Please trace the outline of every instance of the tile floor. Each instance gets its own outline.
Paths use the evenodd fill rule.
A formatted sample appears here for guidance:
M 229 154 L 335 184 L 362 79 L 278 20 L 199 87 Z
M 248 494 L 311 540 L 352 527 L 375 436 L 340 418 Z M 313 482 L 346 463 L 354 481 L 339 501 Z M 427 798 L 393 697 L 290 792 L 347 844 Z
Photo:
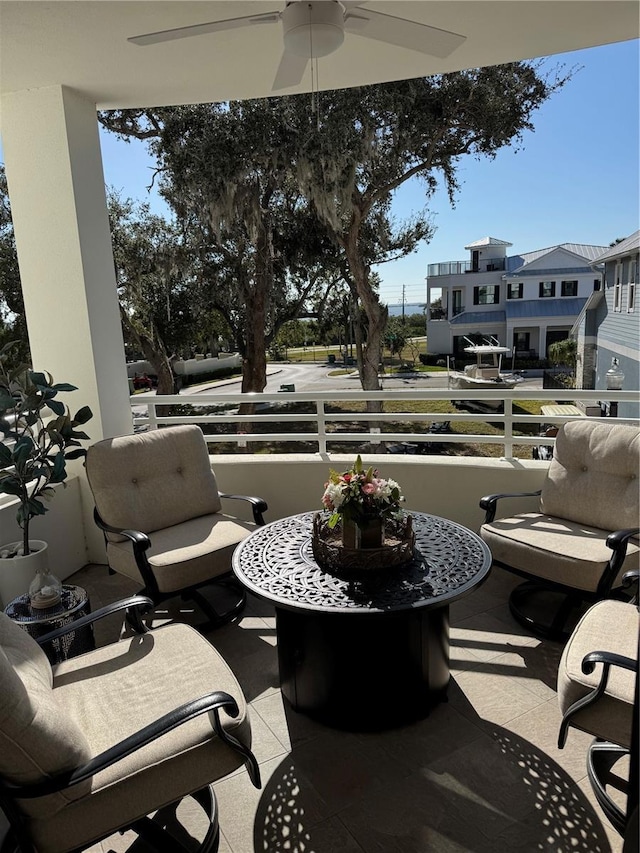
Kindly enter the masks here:
M 495 568 L 485 585 L 451 608 L 451 682 L 448 701 L 418 723 L 378 734 L 337 732 L 286 708 L 279 691 L 274 616 L 271 606 L 251 597 L 242 620 L 208 635 L 235 671 L 250 705 L 255 754 L 260 762 L 263 788 L 257 792 L 243 769 L 216 784 L 221 830 L 220 853 L 438 853 L 516 851 L 574 851 L 620 853 L 623 843 L 599 810 L 586 776 L 585 756 L 591 737 L 572 729 L 563 751 L 555 746 L 560 718 L 554 690 L 561 645 L 534 638 L 512 620 L 506 600 L 517 579 Z M 91 565 L 67 580 L 88 588 L 94 609 L 136 590 L 125 578 L 108 575 L 105 567 Z M 91 847 L 91 853 L 143 851 L 128 834 Z M 98 627 L 97 642 L 116 640 L 121 620 L 116 615 Z M 184 822 L 197 820 L 185 805 Z

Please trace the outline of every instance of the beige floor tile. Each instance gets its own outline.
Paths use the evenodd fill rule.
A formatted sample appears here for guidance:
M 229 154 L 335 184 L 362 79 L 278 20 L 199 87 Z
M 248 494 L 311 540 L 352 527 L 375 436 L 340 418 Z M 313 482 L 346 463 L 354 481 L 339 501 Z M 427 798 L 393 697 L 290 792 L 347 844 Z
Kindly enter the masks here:
M 316 737 L 327 729 L 326 727 L 305 715 L 293 711 L 279 690 L 253 702 L 252 706 L 286 749 L 290 750 L 308 740 Z
M 377 734 L 362 734 L 358 736 L 365 745 L 380 745 L 411 772 L 427 767 L 461 748 L 466 747 L 482 736 L 482 730 L 454 708 L 448 703 L 442 703 L 432 710 L 426 718 L 410 725 Z
M 246 776 L 234 775 L 215 784 L 216 795 L 218 800 L 221 828 L 233 853 L 262 853 L 283 850 L 312 850 L 310 833 L 313 827 L 325 819 L 326 813 L 316 791 L 301 777 L 291 756 L 280 759 L 274 759 L 261 765 L 262 790 L 255 790 Z
M 544 754 L 550 766 L 554 767 L 560 772 L 566 772 L 576 783 L 584 778 L 587 772 L 586 767 L 587 750 L 593 739 L 591 735 L 570 727 L 566 743 L 563 749 L 558 749 L 557 740 L 561 719 L 561 713 L 556 699 L 554 698 L 506 723 L 504 727 L 515 735 L 525 738 Z
M 455 677 L 454 685 L 449 688 L 450 704 L 473 721 L 503 724 L 520 716 L 538 706 L 544 701 L 535 695 L 532 691 L 511 679 L 492 673 L 483 672 L 478 668 Z

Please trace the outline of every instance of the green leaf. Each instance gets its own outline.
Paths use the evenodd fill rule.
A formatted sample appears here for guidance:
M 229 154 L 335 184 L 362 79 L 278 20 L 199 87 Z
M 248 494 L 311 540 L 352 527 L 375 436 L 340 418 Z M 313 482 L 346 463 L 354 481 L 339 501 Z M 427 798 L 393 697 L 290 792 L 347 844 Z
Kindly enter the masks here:
M 83 448 L 78 448 L 69 451 L 65 454 L 66 460 L 71 460 L 86 457 L 87 451 Z
M 21 483 L 13 476 L 11 476 L 0 479 L 0 492 L 21 497 L 23 492 Z
M 4 467 L 12 464 L 12 453 L 9 447 L 2 443 L 0 443 L 0 466 Z
M 57 483 L 66 478 L 66 462 L 64 453 L 60 450 L 55 457 L 53 467 L 50 477 L 50 482 Z
M 75 430 L 71 432 L 71 436 L 76 439 L 85 440 L 90 440 L 90 438 L 85 432 L 81 431 L 75 431 Z
M 53 400 L 48 400 L 47 406 L 58 416 L 64 415 L 65 411 L 65 405 L 59 401 Z
M 16 443 L 13 450 L 12 456 L 15 464 L 18 465 L 22 464 L 28 460 L 34 447 L 34 441 L 28 436 L 22 436 Z
M 84 424 L 88 422 L 93 416 L 92 411 L 89 406 L 84 406 L 76 413 L 73 419 L 73 424 Z
M 38 515 L 44 515 L 47 511 L 48 508 L 39 500 L 32 497 L 27 502 L 28 511 L 31 517 Z
M 47 376 L 44 372 L 39 372 L 29 371 L 29 378 L 32 383 L 37 386 L 51 387 Z
M 51 386 L 51 387 L 57 391 L 63 391 L 65 392 L 77 390 L 77 387 L 67 383 L 57 383 Z

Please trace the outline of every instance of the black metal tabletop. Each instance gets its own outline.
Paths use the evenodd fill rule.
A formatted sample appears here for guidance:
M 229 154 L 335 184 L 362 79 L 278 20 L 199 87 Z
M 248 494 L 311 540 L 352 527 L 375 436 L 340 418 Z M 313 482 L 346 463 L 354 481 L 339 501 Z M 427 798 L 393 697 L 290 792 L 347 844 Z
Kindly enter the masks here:
M 381 566 L 355 577 L 345 577 L 319 566 L 313 555 L 311 537 L 314 512 L 307 512 L 275 521 L 257 529 L 236 548 L 233 557 L 233 571 L 245 587 L 257 596 L 270 601 L 278 607 L 295 610 L 305 609 L 331 613 L 391 613 L 415 608 L 442 607 L 463 596 L 485 579 L 491 567 L 491 553 L 479 536 L 463 526 L 444 518 L 419 512 L 411 512 L 416 539 L 413 561 L 398 567 L 388 568 Z

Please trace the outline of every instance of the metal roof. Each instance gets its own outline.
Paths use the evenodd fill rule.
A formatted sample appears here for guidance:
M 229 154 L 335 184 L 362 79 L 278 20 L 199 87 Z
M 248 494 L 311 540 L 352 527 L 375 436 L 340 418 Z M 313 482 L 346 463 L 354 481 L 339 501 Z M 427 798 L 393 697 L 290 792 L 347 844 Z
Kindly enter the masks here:
M 465 249 L 469 249 L 478 248 L 486 246 L 498 246 L 509 247 L 513 245 L 512 243 L 495 238 L 491 237 L 484 237 L 464 247 Z
M 594 270 L 590 264 L 585 266 L 545 268 L 536 268 L 531 270 L 525 269 L 516 269 L 508 272 L 503 278 L 520 278 L 528 276 L 544 278 L 546 276 L 554 275 L 555 276 L 564 276 L 570 274 L 589 274 L 593 275 Z
M 520 255 L 519 258 L 522 266 L 526 265 L 538 259 L 559 249 L 564 249 L 591 262 L 595 260 L 607 248 L 599 246 L 587 244 L 564 243 Z M 516 268 L 509 265 L 510 270 Z
M 532 300 L 511 300 L 506 303 L 506 318 L 513 319 L 558 316 L 576 317 L 581 311 L 588 298 L 573 297 L 569 298 L 543 298 Z
M 478 325 L 486 323 L 504 323 L 506 318 L 505 311 L 487 311 L 485 312 L 463 312 L 450 320 L 450 325 Z
M 604 254 L 600 255 L 595 259 L 597 263 L 603 263 L 604 261 L 616 259 L 620 257 L 634 252 L 640 250 L 640 229 L 633 234 L 615 245 L 607 249 Z

